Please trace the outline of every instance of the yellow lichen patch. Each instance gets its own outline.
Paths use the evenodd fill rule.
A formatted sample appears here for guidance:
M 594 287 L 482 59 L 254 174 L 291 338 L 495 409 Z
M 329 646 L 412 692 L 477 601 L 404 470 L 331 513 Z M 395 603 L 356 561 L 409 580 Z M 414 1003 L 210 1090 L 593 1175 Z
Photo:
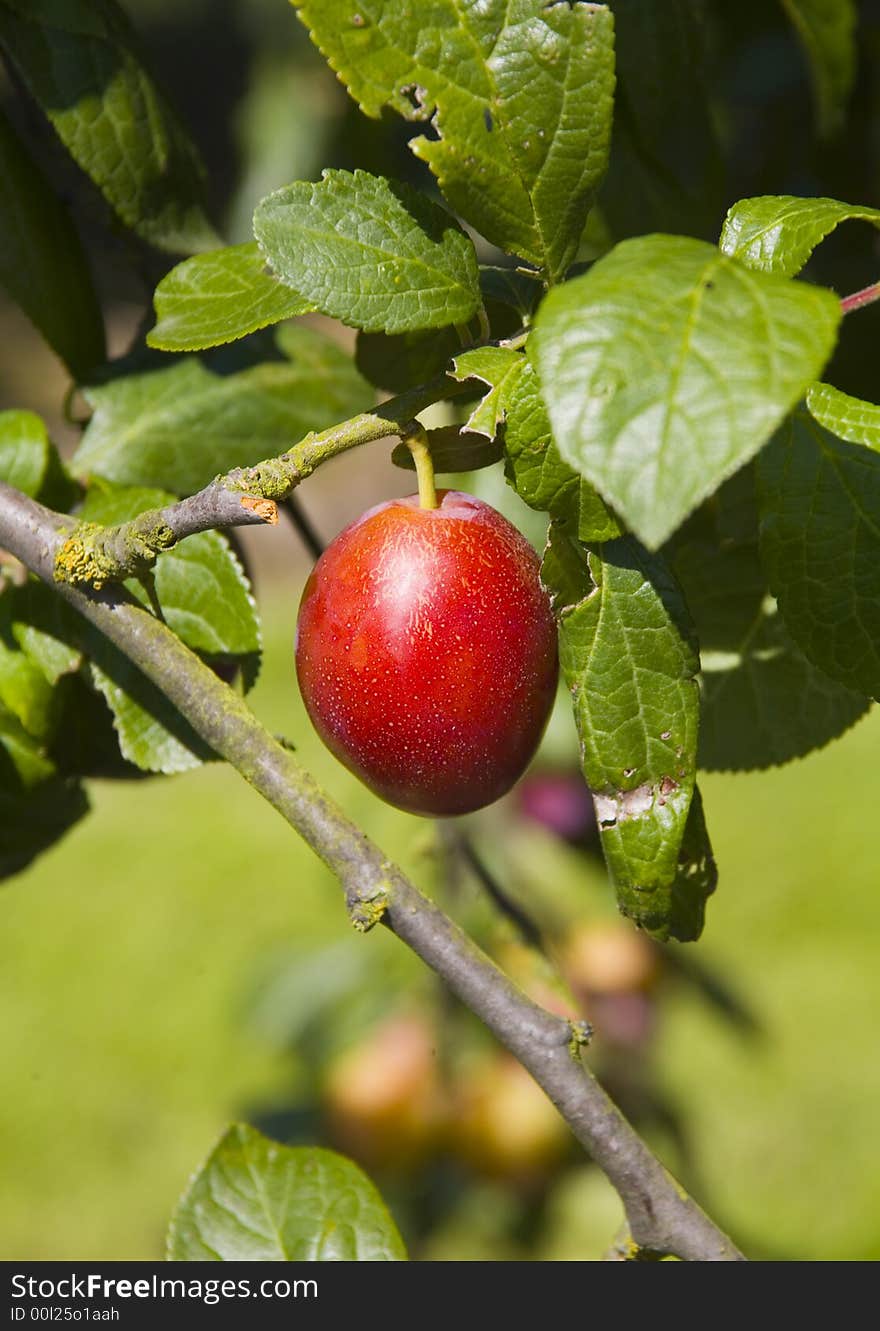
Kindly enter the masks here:
M 74 584 L 88 584 L 99 589 L 114 576 L 115 563 L 102 548 L 98 539 L 106 529 L 97 524 L 82 522 L 58 550 L 55 560 L 54 571 L 56 581 Z

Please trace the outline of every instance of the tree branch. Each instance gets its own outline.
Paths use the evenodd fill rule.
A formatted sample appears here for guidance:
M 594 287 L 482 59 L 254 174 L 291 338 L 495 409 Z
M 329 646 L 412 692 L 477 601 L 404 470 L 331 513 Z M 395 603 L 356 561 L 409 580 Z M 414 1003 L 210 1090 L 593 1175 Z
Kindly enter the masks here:
M 581 1031 L 532 1002 L 458 927 L 411 883 L 320 789 L 291 753 L 270 736 L 237 693 L 226 686 L 160 621 L 132 601 L 123 588 L 89 592 L 54 580 L 56 557 L 64 539 L 65 519 L 0 483 L 0 544 L 50 585 L 134 662 L 164 693 L 207 744 L 230 763 L 298 831 L 341 881 L 354 924 L 364 930 L 380 920 L 408 944 L 521 1062 L 545 1091 L 578 1139 L 607 1176 L 623 1200 L 633 1242 L 642 1251 L 701 1261 L 744 1260 L 741 1253 L 684 1191 L 649 1150 L 581 1061 Z
M 456 382 L 443 373 L 431 380 L 325 431 L 308 435 L 288 451 L 247 468 L 237 468 L 217 478 L 197 493 L 160 509 L 149 510 L 130 521 L 111 528 L 67 519 L 68 534 L 56 553 L 55 581 L 98 589 L 130 576 L 140 576 L 151 567 L 160 553 L 190 535 L 209 529 L 278 522 L 277 503 L 283 500 L 324 461 L 347 450 L 398 432 L 418 413 L 436 401 L 472 391 L 473 385 Z

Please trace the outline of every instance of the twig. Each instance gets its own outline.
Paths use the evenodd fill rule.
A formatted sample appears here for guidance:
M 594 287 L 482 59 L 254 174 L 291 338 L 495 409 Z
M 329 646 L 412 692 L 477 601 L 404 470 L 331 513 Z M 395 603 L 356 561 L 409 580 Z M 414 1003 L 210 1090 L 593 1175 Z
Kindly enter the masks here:
M 512 922 L 525 942 L 539 951 L 545 951 L 544 942 L 539 928 L 517 902 L 510 897 L 488 868 L 478 853 L 471 839 L 460 831 L 455 831 L 453 840 L 463 859 L 500 912 Z
M 213 528 L 277 523 L 278 515 L 275 502 L 256 495 L 232 492 L 219 478 L 192 497 L 160 509 L 147 510 L 129 522 L 113 527 L 67 518 L 65 524 L 68 534 L 57 550 L 55 574 L 58 581 L 75 584 L 86 584 L 98 589 L 110 582 L 130 576 L 142 577 L 153 565 L 158 555 L 186 537 Z
M 120 526 L 106 527 L 67 519 L 67 539 L 61 544 L 56 558 L 55 577 L 58 582 L 99 588 L 131 576 L 139 576 L 154 563 L 158 555 L 189 535 L 209 529 L 277 522 L 277 503 L 286 499 L 293 489 L 324 461 L 351 448 L 386 437 L 411 422 L 413 417 L 437 400 L 471 391 L 472 385 L 455 382 L 444 374 L 349 420 L 316 434 L 310 434 L 288 451 L 248 468 L 237 468 L 217 478 L 194 495 L 160 509 L 151 510 Z
M 319 559 L 324 550 L 324 544 L 311 520 L 295 494 L 291 493 L 284 502 L 283 510 L 296 530 L 303 544 L 315 560 Z
M 633 1241 L 641 1249 L 698 1261 L 744 1261 L 741 1253 L 683 1190 L 641 1140 L 581 1060 L 577 1046 L 579 1033 L 569 1022 L 542 1009 L 523 994 L 467 936 L 405 877 L 321 790 L 293 756 L 272 738 L 239 695 L 229 688 L 163 624 L 133 601 L 123 588 L 87 592 L 53 578 L 66 519 L 7 486 L 0 483 L 0 543 L 69 602 L 127 656 L 158 687 L 209 746 L 230 763 L 294 827 L 339 878 L 354 920 L 362 929 L 380 919 L 409 945 L 524 1065 L 549 1096 L 577 1138 L 608 1177 L 622 1198 Z
M 842 313 L 846 314 L 880 300 L 880 281 L 842 298 L 840 302 Z

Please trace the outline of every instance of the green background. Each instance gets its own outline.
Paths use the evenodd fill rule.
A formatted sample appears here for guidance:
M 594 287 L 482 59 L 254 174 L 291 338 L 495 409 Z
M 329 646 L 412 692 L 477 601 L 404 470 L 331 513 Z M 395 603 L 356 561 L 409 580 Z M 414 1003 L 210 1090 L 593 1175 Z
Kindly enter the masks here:
M 350 932 L 335 882 L 285 824 L 231 770 L 208 768 L 183 776 L 126 784 L 93 783 L 94 812 L 59 846 L 3 889 L 0 1053 L 5 1091 L 0 1101 L 0 1257 L 7 1259 L 143 1260 L 160 1256 L 166 1223 L 178 1195 L 227 1122 L 286 1095 L 290 1062 L 250 1021 L 251 995 L 269 957 L 288 942 L 345 938 Z M 695 998 L 681 994 L 665 1004 L 657 1057 L 660 1081 L 685 1113 L 695 1141 L 700 1198 L 720 1221 L 763 1255 L 814 1261 L 880 1257 L 880 1161 L 876 1148 L 880 1077 L 877 1055 L 880 830 L 875 815 L 880 787 L 873 758 L 880 730 L 875 716 L 828 749 L 797 765 L 751 776 L 708 776 L 702 785 L 722 878 L 697 952 L 733 979 L 759 1017 L 764 1033 L 746 1040 Z M 275 585 L 266 613 L 268 640 L 264 671 L 252 700 L 267 724 L 295 741 L 303 760 L 391 854 L 409 860 L 423 824 L 379 805 L 321 749 L 302 713 L 292 669 L 291 646 L 298 587 Z M 597 1257 L 615 1226 L 616 1206 L 592 1170 L 568 1172 L 555 1197 L 537 1258 Z M 448 1258 L 524 1256 L 498 1238 L 490 1208 L 475 1203 L 436 1239 L 436 1255 Z M 378 931 L 355 942 L 363 949 L 398 947 Z

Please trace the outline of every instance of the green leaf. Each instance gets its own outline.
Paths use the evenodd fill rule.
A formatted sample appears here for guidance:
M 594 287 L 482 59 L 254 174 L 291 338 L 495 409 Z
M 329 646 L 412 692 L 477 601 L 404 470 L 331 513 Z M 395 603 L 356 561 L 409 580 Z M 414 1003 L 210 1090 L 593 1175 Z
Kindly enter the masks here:
M 53 703 L 53 687 L 40 667 L 21 649 L 13 633 L 13 606 L 16 590 L 12 584 L 0 585 L 0 705 L 15 717 L 29 735 L 42 739 L 48 735 L 54 718 Z
M 473 377 L 485 383 L 489 389 L 469 418 L 467 429 L 493 437 L 502 434 L 506 457 L 506 477 L 522 499 L 533 509 L 576 521 L 582 540 L 604 541 L 620 535 L 619 524 L 591 485 L 564 462 L 554 444 L 535 369 L 525 352 L 503 347 L 486 346 L 456 356 L 451 377 L 462 381 Z
M 718 246 L 725 254 L 738 259 L 752 269 L 793 277 L 802 269 L 817 246 L 844 220 L 863 220 L 880 227 L 880 210 L 842 203 L 828 198 L 802 198 L 794 196 L 759 196 L 740 200 L 727 213 Z
M 624 529 L 613 512 L 590 483 L 581 476 L 578 497 L 579 506 L 577 531 L 580 540 L 587 543 L 600 543 L 612 540 L 624 534 Z
M 39 416 L 27 410 L 7 410 L 0 413 L 0 480 L 32 497 L 39 495 L 49 464 L 49 444 L 45 425 Z
M 103 694 L 94 683 L 92 667 L 86 663 L 85 668 L 64 678 L 58 691 L 60 696 L 59 718 L 50 746 L 50 755 L 60 774 L 77 778 L 99 778 L 105 780 L 144 780 L 152 774 L 149 770 L 143 770 L 128 761 L 120 752 L 119 738 L 114 715 Z
M 153 568 L 153 585 L 166 625 L 194 650 L 210 656 L 246 657 L 260 651 L 260 631 L 247 579 L 227 540 L 215 530 L 195 534 L 159 556 Z M 98 483 L 88 493 L 80 515 L 83 520 L 113 526 L 130 520 L 144 511 L 165 506 L 175 498 L 162 491 L 134 488 L 114 488 Z M 145 588 L 134 578 L 125 582 L 128 591 L 149 608 L 151 603 Z
M 548 4 L 543 0 L 492 0 L 462 6 L 458 0 L 435 0 L 428 9 L 400 0 L 293 0 L 317 45 L 367 115 L 378 117 L 387 105 L 409 120 L 430 121 L 438 137 L 413 139 L 412 150 L 429 165 L 450 204 L 493 243 L 536 264 L 553 282 L 574 258 L 585 218 L 607 164 L 614 82 L 613 21 L 607 6 L 598 4 Z
M 616 31 L 616 74 L 615 111 L 609 171 L 599 195 L 603 219 L 616 239 L 658 231 L 712 238 L 724 200 L 722 159 L 707 84 L 705 3 L 699 0 L 610 0 Z
M 580 476 L 562 459 L 554 442 L 536 371 L 526 355 L 524 369 L 507 394 L 504 436 L 508 478 L 521 498 L 532 508 L 575 521 L 580 540 L 598 543 L 614 539 L 622 534 L 620 524 L 590 483 Z
M 331 340 L 311 329 L 291 325 L 279 334 L 279 343 L 291 354 L 292 360 L 269 361 L 232 374 L 223 374 L 198 357 L 184 357 L 160 369 L 130 375 L 85 390 L 94 413 L 71 464 L 79 476 L 98 475 L 123 484 L 156 486 L 182 494 L 194 493 L 217 475 L 235 467 L 253 465 L 297 441 L 310 431 L 324 429 L 364 409 L 374 395 L 356 371 L 350 358 Z
M 254 213 L 254 232 L 262 251 L 277 274 L 318 311 L 366 331 L 397 333 L 467 322 L 481 306 L 476 257 L 472 242 L 451 215 L 412 187 L 358 170 L 353 172 L 325 169 L 320 182 L 296 182 L 264 197 Z
M 101 692 L 112 712 L 121 754 L 142 771 L 169 774 L 190 770 L 215 757 L 161 692 L 116 648 L 94 642 L 90 646 L 91 661 L 87 668 L 88 677 L 93 687 Z
M 381 1197 L 366 1175 L 350 1160 L 322 1148 L 281 1146 L 247 1125 L 235 1125 L 227 1131 L 180 1201 L 170 1227 L 167 1258 L 172 1261 L 386 1261 L 407 1260 L 403 1241 Z
M 700 935 L 705 900 L 715 887 L 716 873 L 699 804 L 694 804 L 699 695 L 696 677 L 699 665 L 693 631 L 679 590 L 665 563 L 627 536 L 588 553 L 557 523 L 553 523 L 542 572 L 559 619 L 560 661 L 565 681 L 572 694 L 585 778 L 593 793 L 602 844 L 621 910 L 654 936 L 688 941 Z
M 820 134 L 829 135 L 841 124 L 855 73 L 856 61 L 855 39 L 857 12 L 853 0 L 782 0 L 783 5 L 803 44 L 809 63 L 814 85 Z
M 209 248 L 219 243 L 203 212 L 203 170 L 194 146 L 140 62 L 136 37 L 123 11 L 111 0 L 59 4 L 54 0 L 2 0 L 0 7 L 0 43 L 75 161 L 93 180 L 123 222 L 159 249 L 183 253 Z
M 795 413 L 760 457 L 759 468 L 762 558 L 787 628 L 806 656 L 820 669 L 849 688 L 875 698 L 880 696 L 880 455 L 870 449 L 839 440 L 802 409 Z
M 732 545 L 692 539 L 675 551 L 674 571 L 681 584 L 699 636 L 702 669 L 699 765 L 708 770 L 749 770 L 784 763 L 825 745 L 855 723 L 869 708 L 869 699 L 840 685 L 812 665 L 794 643 L 768 591 L 756 544 Z
M 462 338 L 456 326 L 450 325 L 444 328 L 413 331 L 395 335 L 358 332 L 355 355 L 357 367 L 369 382 L 382 389 L 397 393 L 429 380 L 446 368 L 451 360 L 462 348 Z M 509 337 L 530 319 L 530 313 L 543 288 L 535 280 L 513 270 L 481 265 L 478 275 L 494 337 Z
M 54 686 L 62 676 L 72 673 L 79 669 L 82 661 L 78 630 L 82 622 L 74 610 L 45 584 L 32 577 L 23 586 L 15 587 L 11 610 L 11 630 L 13 638 L 34 664 L 39 667 L 48 682 Z
M 427 431 L 428 445 L 435 471 L 439 474 L 474 471 L 492 465 L 501 459 L 503 450 L 500 441 L 487 439 L 481 435 L 471 433 L 455 425 Z M 405 443 L 399 443 L 392 452 L 392 461 L 396 466 L 412 471 L 416 469 L 412 452 Z
M 812 416 L 831 433 L 848 442 L 864 445 L 880 452 L 880 406 L 845 394 L 831 385 L 819 382 L 811 385 L 806 396 L 806 405 Z
M 551 292 L 540 309 L 530 343 L 560 455 L 590 481 L 648 547 L 658 547 L 695 507 L 759 450 L 822 369 L 832 351 L 840 315 L 839 301 L 831 292 L 776 276 L 752 272 L 706 243 L 682 237 L 649 236 L 621 243 L 586 274 Z
M 54 766 L 11 713 L 0 705 L 0 879 L 23 870 L 32 860 L 62 837 L 88 810 L 88 800 L 79 782 L 60 779 L 55 773 Z
M 0 282 L 76 378 L 82 378 L 105 358 L 103 319 L 89 270 L 87 259 L 69 212 L 54 193 L 0 111 Z
M 231 342 L 259 329 L 311 311 L 314 307 L 281 282 L 268 267 L 255 241 L 194 256 L 173 268 L 160 282 L 153 296 L 157 321 L 146 337 L 148 345 L 166 351 L 195 351 Z
M 488 389 L 472 412 L 466 424 L 468 430 L 494 439 L 505 416 L 509 395 L 523 372 L 526 362 L 523 352 L 501 346 L 482 346 L 461 353 L 455 357 L 449 376 L 460 382 L 475 378 L 486 384 Z

